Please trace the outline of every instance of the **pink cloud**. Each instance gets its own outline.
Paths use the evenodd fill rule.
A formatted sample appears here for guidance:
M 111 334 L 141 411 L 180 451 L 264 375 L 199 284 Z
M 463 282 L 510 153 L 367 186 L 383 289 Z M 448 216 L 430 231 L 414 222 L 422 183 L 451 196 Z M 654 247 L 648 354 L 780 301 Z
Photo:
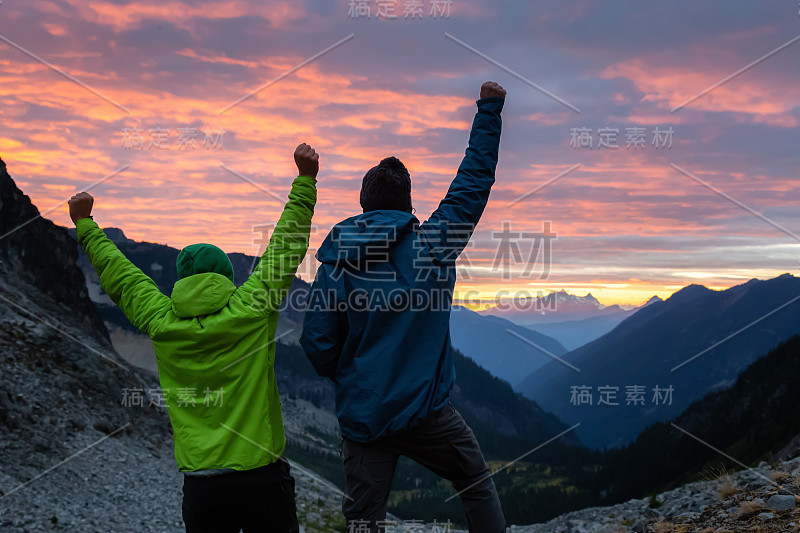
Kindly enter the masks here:
M 608 66 L 601 74 L 601 78 L 610 79 L 620 77 L 630 79 L 639 91 L 646 93 L 642 100 L 657 103 L 660 108 L 670 109 L 683 105 L 690 99 L 705 91 L 732 73 L 722 69 L 687 70 L 686 67 L 659 66 L 643 59 L 636 59 Z M 755 121 L 771 120 L 792 110 L 795 106 L 799 93 L 795 83 L 777 84 L 775 80 L 761 80 L 745 74 L 713 90 L 691 102 L 688 107 L 708 111 L 746 113 Z M 771 125 L 791 127 L 792 121 L 780 120 L 772 120 Z

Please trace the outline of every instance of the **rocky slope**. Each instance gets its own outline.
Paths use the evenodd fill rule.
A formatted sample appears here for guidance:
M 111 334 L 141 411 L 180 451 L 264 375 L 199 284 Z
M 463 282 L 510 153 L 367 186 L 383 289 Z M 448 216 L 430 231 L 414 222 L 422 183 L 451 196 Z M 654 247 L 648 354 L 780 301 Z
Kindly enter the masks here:
M 87 296 L 87 289 L 80 270 L 75 267 L 79 256 L 67 231 L 41 216 L 38 210 L 16 185 L 8 174 L 5 163 L 0 158 L 0 273 L 4 279 L 15 279 L 38 289 L 59 308 L 72 310 L 85 328 L 100 336 L 108 336 L 101 317 Z
M 708 533 L 800 532 L 800 510 L 798 506 L 800 490 L 800 458 L 773 464 L 761 463 L 758 467 L 704 481 L 692 483 L 647 499 L 636 499 L 613 506 L 589 508 L 566 514 L 543 524 L 528 526 L 513 526 L 509 530 L 514 533 L 618 533 L 628 532 L 669 533 L 697 532 Z
M 153 381 L 109 362 L 118 356 L 92 336 L 81 333 L 66 316 L 48 314 L 48 322 L 87 344 L 76 343 L 33 318 L 45 314 L 36 302 L 46 299 L 27 290 L 24 295 L 4 284 L 0 288 L 0 297 L 18 297 L 27 309 L 17 314 L 0 305 L 0 428 L 0 531 L 12 533 L 48 531 L 115 532 L 137 531 L 184 532 L 180 511 L 182 478 L 175 465 L 169 427 L 165 414 L 152 407 L 124 407 L 120 405 L 124 389 L 140 388 L 146 390 Z M 298 513 L 305 531 L 329 532 L 341 528 L 340 497 L 337 489 L 314 474 L 308 475 L 295 464 L 294 473 L 297 480 Z M 289 404 L 289 413 L 300 408 Z
M 14 533 L 48 531 L 113 532 L 140 531 L 175 532 L 184 531 L 180 516 L 181 476 L 177 471 L 172 450 L 171 432 L 166 415 L 145 398 L 142 407 L 121 406 L 125 391 L 154 388 L 154 376 L 131 366 L 114 351 L 102 321 L 88 295 L 83 275 L 77 266 L 75 244 L 66 231 L 43 219 L 27 197 L 15 186 L 0 160 L 0 381 L 0 531 Z M 341 529 L 340 494 L 332 485 L 295 467 L 299 514 L 305 531 L 329 532 Z

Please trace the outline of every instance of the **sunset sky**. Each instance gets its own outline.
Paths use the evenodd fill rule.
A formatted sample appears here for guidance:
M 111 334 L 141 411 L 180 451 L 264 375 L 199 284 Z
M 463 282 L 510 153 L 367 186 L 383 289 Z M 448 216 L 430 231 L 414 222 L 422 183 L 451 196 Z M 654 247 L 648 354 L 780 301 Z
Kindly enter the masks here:
M 664 297 L 691 282 L 718 288 L 798 270 L 800 255 L 800 179 L 800 38 L 798 1 L 702 1 L 462 0 L 421 2 L 422 16 L 403 17 L 412 0 L 353 2 L 370 6 L 371 17 L 359 16 L 347 0 L 134 0 L 3 0 L 0 9 L 0 152 L 14 180 L 44 213 L 60 205 L 76 191 L 87 189 L 96 197 L 95 218 L 101 225 L 121 227 L 128 237 L 179 246 L 208 241 L 230 252 L 258 253 L 259 226 L 276 221 L 295 173 L 292 152 L 301 141 L 313 145 L 322 156 L 312 252 L 335 222 L 359 212 L 358 193 L 364 172 L 388 154 L 398 156 L 411 170 L 416 214 L 423 221 L 436 208 L 462 158 L 481 82 L 494 79 L 508 90 L 496 185 L 467 257 L 459 292 L 474 290 L 487 298 L 501 290 L 590 292 L 603 303 L 640 304 L 654 294 Z M 513 232 L 541 232 L 545 220 L 556 234 L 549 273 L 543 280 L 541 257 L 526 276 L 531 240 L 517 242 L 522 259 L 511 260 L 507 279 L 493 266 L 504 224 Z M 598 147 L 602 127 L 617 131 L 616 148 Z M 625 148 L 631 128 L 644 128 L 644 147 Z M 672 131 L 672 147 L 653 145 L 654 129 Z M 70 223 L 65 205 L 45 215 L 60 225 Z M 681 108 L 673 109 L 763 57 L 759 62 Z M 583 128 L 593 147 L 574 147 L 573 135 Z M 312 278 L 315 266 L 311 258 L 301 269 L 302 278 Z M 229 106 L 272 80 L 277 80 L 237 106 Z M 378 11 L 394 3 L 395 19 Z M 283 77 L 293 66 L 317 58 Z M 144 147 L 135 148 L 137 128 Z

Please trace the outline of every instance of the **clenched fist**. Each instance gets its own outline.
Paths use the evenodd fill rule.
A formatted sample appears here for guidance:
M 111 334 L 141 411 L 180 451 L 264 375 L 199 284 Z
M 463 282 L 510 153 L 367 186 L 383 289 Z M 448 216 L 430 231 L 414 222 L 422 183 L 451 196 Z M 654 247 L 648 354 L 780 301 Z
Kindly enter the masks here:
M 506 94 L 505 90 L 502 86 L 495 82 L 489 81 L 482 84 L 480 94 L 480 98 L 493 97 L 500 97 L 505 98 Z
M 319 168 L 319 154 L 317 154 L 313 148 L 305 143 L 301 143 L 296 149 L 294 154 L 294 158 L 300 175 L 316 178 Z
M 81 219 L 89 217 L 91 214 L 94 199 L 89 193 L 81 192 L 71 197 L 73 198 L 68 201 L 70 216 L 74 223 Z

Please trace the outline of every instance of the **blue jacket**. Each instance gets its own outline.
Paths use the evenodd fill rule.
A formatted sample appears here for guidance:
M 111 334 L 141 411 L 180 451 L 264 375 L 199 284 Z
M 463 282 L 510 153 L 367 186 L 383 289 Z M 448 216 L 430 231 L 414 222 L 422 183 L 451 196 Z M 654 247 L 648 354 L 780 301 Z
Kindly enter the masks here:
M 360 442 L 370 442 L 380 437 L 415 425 L 447 402 L 455 378 L 449 330 L 449 314 L 456 277 L 455 261 L 467 244 L 485 208 L 495 177 L 501 129 L 502 97 L 480 99 L 465 156 L 445 198 L 427 221 L 421 224 L 411 213 L 393 210 L 370 211 L 347 219 L 333 227 L 316 254 L 320 265 L 309 295 L 300 344 L 317 372 L 332 379 L 335 385 L 336 411 L 343 437 Z

